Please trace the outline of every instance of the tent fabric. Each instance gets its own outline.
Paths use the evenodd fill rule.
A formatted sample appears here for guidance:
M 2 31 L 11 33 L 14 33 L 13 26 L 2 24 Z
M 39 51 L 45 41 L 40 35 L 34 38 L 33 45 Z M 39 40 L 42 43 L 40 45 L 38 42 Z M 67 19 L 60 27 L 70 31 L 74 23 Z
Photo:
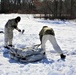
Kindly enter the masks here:
M 23 62 L 33 62 L 41 60 L 46 57 L 44 56 L 46 55 L 42 54 L 42 52 L 43 50 L 41 48 L 33 49 L 29 47 L 23 49 L 21 48 L 14 48 L 10 47 L 9 50 L 9 57 L 12 59 Z

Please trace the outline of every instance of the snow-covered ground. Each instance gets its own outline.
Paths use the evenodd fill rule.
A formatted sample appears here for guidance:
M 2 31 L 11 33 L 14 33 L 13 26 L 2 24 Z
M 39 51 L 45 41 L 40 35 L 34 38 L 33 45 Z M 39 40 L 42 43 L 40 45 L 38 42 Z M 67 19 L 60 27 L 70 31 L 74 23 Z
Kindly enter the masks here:
M 67 20 L 68 21 L 54 20 L 49 20 L 39 19 L 35 19 L 34 20 L 33 15 L 17 14 L 0 14 L 0 31 L 4 30 L 4 26 L 8 20 L 9 19 L 14 18 L 18 16 L 21 16 L 21 21 L 19 23 L 18 27 L 22 30 L 24 29 L 25 30 L 24 34 L 19 33 L 18 31 L 14 30 L 14 36 L 13 43 L 15 46 L 16 47 L 21 47 L 32 46 L 32 45 L 40 43 L 39 36 L 39 32 L 44 25 L 45 27 L 45 25 L 53 28 L 55 32 L 57 41 L 59 45 L 63 51 L 66 56 L 67 56 L 65 61 L 60 61 L 62 60 L 58 61 L 58 60 L 60 57 L 54 50 L 52 46 L 49 42 L 49 40 L 46 44 L 46 49 L 47 59 L 44 59 L 40 61 L 32 63 L 21 63 L 21 62 L 10 59 L 7 53 L 6 54 L 6 50 L 3 48 L 4 42 L 4 34 L 0 33 L 0 75 L 76 75 L 76 22 L 75 20 L 71 21 Z

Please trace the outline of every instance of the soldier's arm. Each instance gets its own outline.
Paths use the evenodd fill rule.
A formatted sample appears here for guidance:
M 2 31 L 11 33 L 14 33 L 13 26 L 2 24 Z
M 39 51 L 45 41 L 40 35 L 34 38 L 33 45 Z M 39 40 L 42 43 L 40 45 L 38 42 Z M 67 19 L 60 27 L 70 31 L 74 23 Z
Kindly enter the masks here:
M 41 42 L 42 43 L 43 31 L 42 29 L 39 33 L 39 37 Z
M 22 31 L 17 27 L 15 29 L 19 31 L 20 32 Z

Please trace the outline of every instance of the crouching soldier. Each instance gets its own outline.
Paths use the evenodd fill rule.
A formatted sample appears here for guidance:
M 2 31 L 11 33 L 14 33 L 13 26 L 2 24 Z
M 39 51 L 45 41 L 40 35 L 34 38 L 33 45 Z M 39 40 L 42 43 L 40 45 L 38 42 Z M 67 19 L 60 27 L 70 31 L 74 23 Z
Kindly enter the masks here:
M 13 30 L 15 29 L 19 31 L 20 32 L 22 31 L 16 26 L 18 26 L 18 22 L 20 22 L 21 18 L 19 16 L 13 19 L 8 20 L 8 21 L 5 26 L 5 30 L 4 39 L 5 44 L 4 42 L 5 45 L 4 46 L 6 49 L 8 46 L 12 46 L 10 47 L 14 46 L 12 45 L 13 35 Z
M 41 43 L 41 47 L 43 50 L 44 55 L 45 53 L 45 44 L 47 40 L 49 40 L 53 46 L 53 47 L 56 51 L 57 52 L 59 53 L 61 58 L 64 59 L 65 59 L 65 57 L 67 56 L 63 55 L 63 53 L 58 44 L 57 43 L 55 36 L 54 30 L 53 29 L 48 27 L 49 26 L 43 26 L 43 27 L 39 34 L 40 39 Z

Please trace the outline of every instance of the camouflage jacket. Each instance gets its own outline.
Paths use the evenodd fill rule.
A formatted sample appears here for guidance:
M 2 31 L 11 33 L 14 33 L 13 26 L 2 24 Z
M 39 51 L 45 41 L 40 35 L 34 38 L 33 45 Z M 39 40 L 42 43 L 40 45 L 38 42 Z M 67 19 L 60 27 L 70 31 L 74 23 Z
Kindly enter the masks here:
M 55 36 L 54 30 L 52 28 L 46 27 L 47 28 L 42 28 L 42 29 L 39 34 L 39 36 L 48 35 L 48 34 L 51 35 Z
M 5 26 L 6 29 L 7 27 L 7 29 L 12 31 L 16 28 L 17 28 L 18 23 L 15 22 L 15 19 L 11 19 L 10 21 L 9 19 Z
M 49 35 L 47 34 L 55 36 L 54 30 L 52 28 L 46 27 L 47 28 L 42 28 L 42 29 L 39 34 L 40 40 L 42 43 L 42 39 L 43 35 Z

